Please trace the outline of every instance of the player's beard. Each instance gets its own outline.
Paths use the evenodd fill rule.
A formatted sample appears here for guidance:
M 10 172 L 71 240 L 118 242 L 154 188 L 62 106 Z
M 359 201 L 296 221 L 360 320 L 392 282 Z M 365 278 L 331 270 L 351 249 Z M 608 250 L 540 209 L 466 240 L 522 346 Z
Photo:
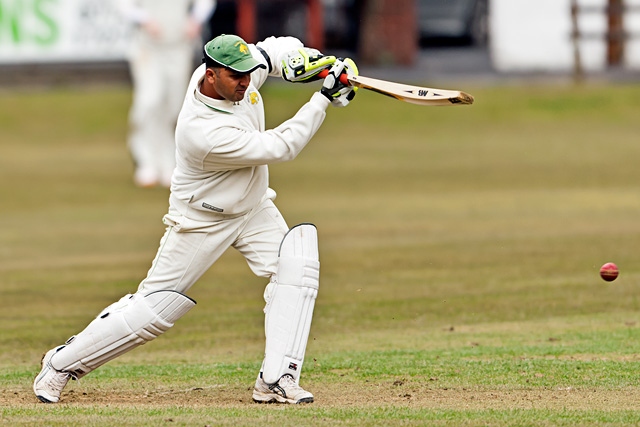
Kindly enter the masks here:
M 235 97 L 234 102 L 238 102 L 244 99 L 245 94 L 247 89 L 247 87 L 245 87 L 237 86 L 235 92 Z

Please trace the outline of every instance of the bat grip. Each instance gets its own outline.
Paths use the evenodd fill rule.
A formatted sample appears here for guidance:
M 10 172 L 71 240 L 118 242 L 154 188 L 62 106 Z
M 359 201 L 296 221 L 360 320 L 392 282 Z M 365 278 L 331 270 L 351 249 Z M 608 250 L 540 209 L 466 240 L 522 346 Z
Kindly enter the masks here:
M 347 74 L 343 72 L 340 76 L 340 82 L 347 86 L 349 86 L 350 85 Z M 317 75 L 321 78 L 324 79 L 329 74 L 329 70 L 328 69 L 324 69 Z

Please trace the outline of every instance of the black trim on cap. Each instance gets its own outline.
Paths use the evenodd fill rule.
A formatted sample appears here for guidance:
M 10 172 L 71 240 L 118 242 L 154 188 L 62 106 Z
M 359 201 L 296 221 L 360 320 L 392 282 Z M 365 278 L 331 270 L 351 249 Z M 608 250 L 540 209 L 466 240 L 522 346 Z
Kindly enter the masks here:
M 260 68 L 266 69 L 267 67 L 265 65 L 258 62 L 255 66 L 246 71 L 237 69 L 232 66 L 226 65 L 216 60 L 208 55 L 206 55 L 203 59 L 207 67 L 208 68 L 212 67 L 216 64 L 221 67 L 229 69 L 236 72 L 243 73 L 251 73 L 257 69 Z

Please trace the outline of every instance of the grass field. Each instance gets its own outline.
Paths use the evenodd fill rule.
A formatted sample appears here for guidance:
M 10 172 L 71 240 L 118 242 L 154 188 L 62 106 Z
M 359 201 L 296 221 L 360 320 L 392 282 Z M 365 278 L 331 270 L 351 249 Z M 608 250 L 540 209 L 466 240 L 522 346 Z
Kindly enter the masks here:
M 271 185 L 279 192 L 277 202 L 289 223 L 314 222 L 320 237 L 321 285 L 301 384 L 316 395 L 316 403 L 302 406 L 257 405 L 251 402 L 251 390 L 263 353 L 262 279 L 254 277 L 238 253 L 227 252 L 189 293 L 199 304 L 165 335 L 67 386 L 58 405 L 39 404 L 30 389 L 43 352 L 81 330 L 102 308 L 135 289 L 149 267 L 164 229 L 160 219 L 167 209 L 167 190 L 142 190 L 132 186 L 132 166 L 124 143 L 130 94 L 128 87 L 0 92 L 0 322 L 0 425 L 300 426 L 610 426 L 639 425 L 640 282 L 640 148 L 639 137 L 640 85 L 619 85 L 486 87 L 459 85 L 477 97 L 472 107 L 431 108 L 408 105 L 363 90 L 347 109 L 330 109 L 323 129 L 295 161 L 271 167 Z M 264 88 L 268 123 L 272 126 L 291 116 L 313 91 L 310 87 L 277 85 Z M 599 266 L 608 261 L 617 262 L 622 275 L 609 284 L 598 277 Z

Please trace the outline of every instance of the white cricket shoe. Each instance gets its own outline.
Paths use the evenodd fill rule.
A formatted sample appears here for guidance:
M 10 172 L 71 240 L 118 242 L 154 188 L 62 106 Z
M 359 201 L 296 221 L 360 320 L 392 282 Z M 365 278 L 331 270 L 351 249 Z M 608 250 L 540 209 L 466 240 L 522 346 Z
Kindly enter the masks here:
M 277 383 L 270 385 L 265 383 L 260 376 L 256 381 L 253 393 L 253 401 L 260 403 L 268 403 L 272 402 L 297 404 L 302 403 L 312 403 L 314 399 L 313 395 L 299 386 L 291 375 L 286 374 L 281 377 Z
M 42 357 L 42 369 L 36 377 L 34 381 L 33 389 L 38 399 L 44 403 L 58 403 L 62 391 L 69 379 L 73 377 L 73 373 L 58 371 L 51 365 L 50 360 L 55 353 L 66 346 L 60 346 L 50 350 Z

